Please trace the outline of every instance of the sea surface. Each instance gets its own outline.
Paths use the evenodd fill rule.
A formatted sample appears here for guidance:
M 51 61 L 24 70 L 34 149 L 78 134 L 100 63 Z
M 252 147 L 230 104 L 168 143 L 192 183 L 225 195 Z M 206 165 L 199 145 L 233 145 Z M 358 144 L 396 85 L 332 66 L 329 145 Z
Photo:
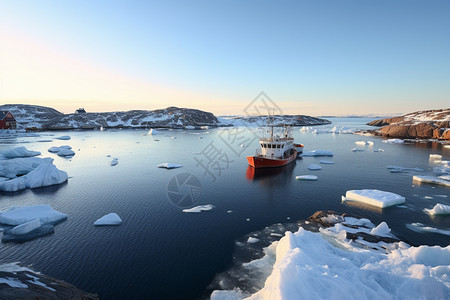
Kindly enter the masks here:
M 214 128 L 206 130 L 161 130 L 159 135 L 147 135 L 148 130 L 118 130 L 42 132 L 39 137 L 22 137 L 0 140 L 0 150 L 21 146 L 42 152 L 42 156 L 54 158 L 54 165 L 70 174 L 68 182 L 62 185 L 10 193 L 0 193 L 0 211 L 16 206 L 48 204 L 58 211 L 68 214 L 68 220 L 55 227 L 55 234 L 23 243 L 0 243 L 0 263 L 17 262 L 43 273 L 73 284 L 82 290 L 99 294 L 101 299 L 191 299 L 200 297 L 215 275 L 230 267 L 235 241 L 245 235 L 276 223 L 285 223 L 305 219 L 318 210 L 332 210 L 349 213 L 368 218 L 375 224 L 386 221 L 396 236 L 413 245 L 449 245 L 448 236 L 435 233 L 419 233 L 406 228 L 407 224 L 419 222 L 434 228 L 450 230 L 449 217 L 431 217 L 423 212 L 423 208 L 431 208 L 437 203 L 450 204 L 450 189 L 445 187 L 413 183 L 412 176 L 416 174 L 429 174 L 429 154 L 442 154 L 444 158 L 450 159 L 450 150 L 437 143 L 386 144 L 382 138 L 353 135 L 317 134 L 293 129 L 294 140 L 305 145 L 305 150 L 329 150 L 334 152 L 334 157 L 304 157 L 285 167 L 257 172 L 247 165 L 246 155 L 253 155 L 258 147 L 257 137 L 262 133 L 254 128 Z M 348 189 L 378 189 L 397 193 L 407 198 L 405 205 L 382 210 L 341 201 L 341 197 Z M 364 124 L 373 119 L 355 118 L 333 118 L 327 129 L 339 124 L 349 128 L 370 128 Z M 117 213 L 124 223 L 116 227 L 93 227 L 94 221 L 111 212 Z M 48 147 L 70 145 L 77 154 L 68 159 L 47 152 Z M 388 165 L 423 168 L 425 172 L 389 173 Z M 215 209 L 199 213 L 184 213 L 183 208 L 207 204 L 215 205 Z M 322 164 L 322 171 L 308 171 L 307 166 L 312 163 L 319 164 L 320 160 L 334 161 L 333 165 Z M 314 182 L 296 181 L 294 176 L 315 174 L 320 178 Z M 167 170 L 156 166 L 166 162 L 181 164 L 182 168 Z M 374 146 L 357 146 L 354 141 L 374 141 Z M 72 136 L 68 141 L 56 140 L 61 135 Z M 350 152 L 354 147 L 365 148 L 364 152 Z M 118 158 L 118 166 L 108 165 L 113 158 Z M 381 148 L 385 152 L 372 152 Z

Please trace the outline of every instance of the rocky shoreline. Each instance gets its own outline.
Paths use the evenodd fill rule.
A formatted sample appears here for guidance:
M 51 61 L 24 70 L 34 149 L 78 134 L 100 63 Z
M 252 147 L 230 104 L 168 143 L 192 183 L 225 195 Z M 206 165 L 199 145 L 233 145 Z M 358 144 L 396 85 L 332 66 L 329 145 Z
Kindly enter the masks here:
M 380 129 L 372 130 L 367 130 L 366 133 L 374 135 L 392 138 L 413 139 L 427 139 L 450 140 L 450 109 L 441 109 L 439 110 L 434 110 L 422 111 L 406 114 L 402 116 L 377 120 L 367 123 L 367 125 L 381 127 Z

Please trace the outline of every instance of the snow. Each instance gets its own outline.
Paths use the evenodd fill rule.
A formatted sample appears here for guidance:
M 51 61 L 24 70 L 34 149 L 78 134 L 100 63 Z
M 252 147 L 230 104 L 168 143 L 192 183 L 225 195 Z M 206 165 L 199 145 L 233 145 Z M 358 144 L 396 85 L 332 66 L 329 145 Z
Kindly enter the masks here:
M 14 207 L 4 212 L 0 212 L 0 223 L 14 226 L 22 224 L 39 219 L 42 224 L 54 224 L 58 223 L 67 219 L 67 215 L 63 213 L 57 211 L 52 208 L 48 205 L 37 205 L 33 206 Z
M 311 164 L 306 167 L 310 170 L 320 170 L 323 168 L 319 165 L 315 164 Z
M 372 229 L 370 232 L 371 235 L 384 236 L 391 237 L 392 235 L 390 234 L 391 230 L 388 226 L 386 222 L 381 222 L 377 227 Z
M 122 219 L 115 213 L 110 213 L 100 218 L 94 222 L 94 226 L 100 226 L 115 225 L 119 225 L 122 223 Z
M 36 188 L 60 184 L 68 180 L 68 176 L 66 172 L 58 169 L 57 170 L 56 166 L 50 163 L 42 163 L 34 169 L 27 174 L 23 176 L 0 182 L 0 191 L 14 192 L 20 190 L 28 188 Z
M 69 136 L 58 136 L 60 137 L 56 137 L 56 139 L 61 140 L 69 140 L 72 138 Z
M 183 212 L 190 213 L 199 213 L 203 211 L 207 211 L 212 210 L 215 206 L 214 206 L 210 204 L 206 205 L 202 205 L 198 206 L 188 209 L 183 209 Z
M 251 299 L 362 299 L 403 299 L 448 298 L 450 283 L 449 273 L 450 247 L 429 246 L 411 247 L 402 242 L 391 245 L 392 250 L 386 250 L 380 245 L 375 249 L 361 246 L 358 241 L 347 240 L 345 227 L 336 223 L 335 227 L 327 229 L 321 229 L 319 233 L 306 231 L 302 227 L 295 233 L 287 232 L 281 240 L 273 243 L 275 249 L 265 255 L 275 255 L 275 261 L 262 289 L 252 295 L 242 295 L 239 290 L 214 292 L 212 299 L 241 299 L 247 296 Z
M 30 157 L 37 156 L 41 154 L 39 151 L 35 151 L 29 150 L 22 146 L 16 148 L 0 151 L 0 160 L 5 159 L 9 159 L 25 157 Z
M 295 176 L 296 180 L 303 180 L 314 181 L 318 179 L 318 177 L 314 175 L 302 175 L 298 176 Z
M 400 139 L 386 139 L 388 140 L 383 140 L 383 144 L 384 143 L 399 144 L 404 143 L 404 140 Z
M 9 231 L 10 234 L 17 235 L 21 235 L 30 233 L 32 231 L 41 227 L 41 223 L 39 219 L 35 219 L 35 220 L 30 221 L 16 226 Z
M 362 190 L 351 190 L 347 191 L 345 197 L 343 197 L 343 201 L 348 200 L 355 201 L 383 208 L 395 205 L 405 203 L 405 198 L 397 194 L 390 192 L 383 191 L 374 189 L 364 189 Z
M 320 163 L 321 164 L 336 164 L 334 162 L 325 160 L 321 160 Z
M 438 203 L 432 208 L 434 209 L 424 209 L 425 212 L 431 215 L 439 215 L 450 214 L 450 206 Z
M 118 163 L 118 158 L 113 158 L 109 164 L 111 166 L 116 166 Z
M 157 166 L 159 168 L 163 168 L 170 169 L 183 167 L 182 165 L 174 163 L 162 163 Z
M 332 151 L 324 150 L 314 150 L 312 151 L 305 151 L 299 156 L 306 157 L 324 156 L 333 156 L 333 152 Z
M 444 230 L 428 226 L 423 225 L 425 224 L 419 223 L 413 223 L 411 224 L 406 224 L 406 227 L 411 230 L 417 232 L 424 233 L 428 233 L 428 232 L 440 234 L 450 236 L 450 231 L 448 230 Z M 449 287 L 450 289 L 450 285 L 449 283 Z
M 253 243 L 251 244 L 256 243 L 257 243 L 261 240 L 257 239 L 259 238 L 249 237 L 247 241 L 247 243 Z
M 450 181 L 438 177 L 430 176 L 422 176 L 417 175 L 413 176 L 413 181 L 421 182 L 426 183 L 435 184 L 439 185 L 450 186 Z

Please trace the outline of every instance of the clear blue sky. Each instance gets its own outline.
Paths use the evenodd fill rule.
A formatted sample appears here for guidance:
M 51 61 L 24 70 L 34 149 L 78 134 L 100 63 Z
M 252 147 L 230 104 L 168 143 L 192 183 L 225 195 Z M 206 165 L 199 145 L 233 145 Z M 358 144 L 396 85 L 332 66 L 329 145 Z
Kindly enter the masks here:
M 316 115 L 354 113 L 390 113 L 450 107 L 450 0 L 373 0 L 245 1 L 25 1 L 2 1 L 0 7 L 0 103 L 25 103 L 47 105 L 65 112 L 71 112 L 78 106 L 83 106 L 89 111 L 100 111 L 161 108 L 171 105 L 204 109 L 216 114 L 239 113 L 263 90 L 286 112 Z

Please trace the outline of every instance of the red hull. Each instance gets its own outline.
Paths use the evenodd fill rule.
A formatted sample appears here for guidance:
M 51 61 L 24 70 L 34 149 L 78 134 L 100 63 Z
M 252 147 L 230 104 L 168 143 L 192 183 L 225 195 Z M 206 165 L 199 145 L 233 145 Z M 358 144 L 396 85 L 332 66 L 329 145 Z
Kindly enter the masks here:
M 274 159 L 268 158 L 261 156 L 248 156 L 247 158 L 249 165 L 255 168 L 264 168 L 279 167 L 284 166 L 294 161 L 297 156 L 297 152 L 293 153 L 295 154 L 287 158 L 283 159 Z

